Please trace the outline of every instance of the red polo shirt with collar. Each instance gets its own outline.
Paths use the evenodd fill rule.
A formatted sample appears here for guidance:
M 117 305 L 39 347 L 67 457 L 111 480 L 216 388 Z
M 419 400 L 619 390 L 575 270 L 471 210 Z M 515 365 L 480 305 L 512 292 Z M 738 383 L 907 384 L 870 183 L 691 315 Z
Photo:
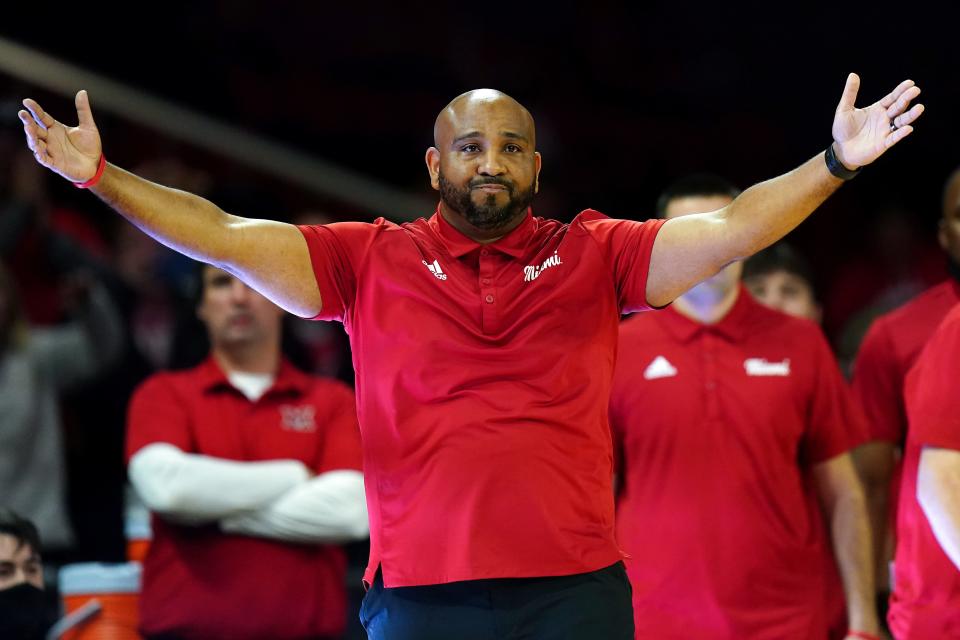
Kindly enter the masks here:
M 852 384 L 855 396 L 865 415 L 868 441 L 883 441 L 902 447 L 906 444 L 907 419 L 904 401 L 904 384 L 906 377 L 928 340 L 950 309 L 960 301 L 960 281 L 949 279 L 925 291 L 906 304 L 877 318 L 871 325 L 859 349 L 853 370 Z M 892 528 L 896 524 L 903 458 L 897 462 L 891 478 L 889 523 Z
M 908 303 L 876 319 L 872 324 L 858 352 L 853 374 L 853 386 L 855 394 L 866 415 L 872 440 L 880 440 L 902 446 L 905 440 L 907 424 L 903 391 L 904 379 L 928 340 L 953 306 L 960 302 L 960 282 L 950 279 L 925 291 Z
M 179 638 L 294 639 L 339 635 L 345 627 L 345 558 L 341 549 L 330 545 L 307 545 L 223 533 L 216 525 L 197 527 L 176 525 L 156 516 L 152 517 L 153 539 L 145 561 L 140 601 L 141 631 L 146 634 L 170 634 Z M 299 460 L 316 473 L 341 469 L 361 469 L 361 449 L 352 391 L 340 382 L 306 375 L 284 361 L 271 388 L 254 403 L 232 386 L 212 358 L 192 370 L 157 374 L 146 381 L 134 394 L 129 408 L 126 451 L 127 460 L 143 447 L 155 443 L 169 443 L 186 452 L 245 462 L 281 459 Z
M 905 388 L 905 402 L 909 424 L 899 505 L 894 589 L 888 616 L 891 630 L 898 640 L 960 639 L 960 572 L 938 543 L 917 499 L 917 474 L 921 452 L 925 446 L 960 450 L 960 393 L 957 388 L 957 381 L 960 376 L 960 305 L 955 305 L 928 343 L 907 376 Z
M 455 230 L 440 214 L 400 226 L 378 218 L 373 224 L 351 222 L 302 227 L 324 305 L 318 319 L 343 321 L 353 349 L 371 531 L 371 557 L 364 580 L 371 581 L 379 566 L 387 588 L 491 578 L 567 575 L 598 570 L 622 559 L 614 539 L 611 442 L 606 409 L 613 369 L 620 312 L 647 308 L 645 294 L 651 249 L 662 221 L 639 222 L 611 219 L 588 209 L 567 224 L 528 215 L 518 227 L 494 243 L 481 246 Z
M 840 372 L 818 326 L 761 306 L 742 287 L 731 311 L 715 325 L 702 325 L 669 308 L 656 314 L 641 314 L 623 322 L 610 407 L 611 423 L 623 464 L 617 504 L 617 539 L 625 553 L 633 591 L 637 638 L 682 638 L 725 639 L 762 638 L 823 640 L 829 620 L 823 590 L 828 577 L 824 569 L 829 544 L 808 468 L 848 451 L 861 427 L 850 427 L 849 399 Z

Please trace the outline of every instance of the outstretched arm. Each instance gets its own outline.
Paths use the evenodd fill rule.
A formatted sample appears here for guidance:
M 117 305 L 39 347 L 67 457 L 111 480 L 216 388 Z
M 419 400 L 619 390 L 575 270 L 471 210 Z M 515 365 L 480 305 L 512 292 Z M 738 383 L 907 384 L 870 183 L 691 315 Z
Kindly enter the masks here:
M 295 226 L 274 221 L 246 219 L 226 213 L 209 201 L 189 193 L 155 184 L 107 163 L 102 177 L 91 190 L 102 200 L 147 234 L 173 249 L 195 259 L 215 265 L 235 275 L 283 308 L 299 316 L 310 317 L 317 315 L 321 308 L 321 299 L 315 281 L 306 242 Z M 25 109 L 19 112 L 29 146 L 39 163 L 74 183 L 83 183 L 95 175 L 102 155 L 101 140 L 93 118 L 87 93 L 81 90 L 75 97 L 79 126 L 68 128 L 42 109 L 33 99 L 24 100 Z
M 713 275 L 730 262 L 747 257 L 783 237 L 807 217 L 843 183 L 828 170 L 822 152 L 791 172 L 748 188 L 728 206 L 715 212 L 680 217 L 668 221 L 659 232 L 653 248 L 647 287 L 647 299 L 652 306 L 666 305 L 694 285 Z M 856 74 L 850 74 L 836 112 L 832 130 L 834 154 L 844 167 L 852 171 L 870 163 L 912 132 L 912 123 L 923 111 L 923 105 L 909 106 L 921 91 L 911 80 L 905 81 L 884 98 L 864 109 L 854 107 L 860 81 Z

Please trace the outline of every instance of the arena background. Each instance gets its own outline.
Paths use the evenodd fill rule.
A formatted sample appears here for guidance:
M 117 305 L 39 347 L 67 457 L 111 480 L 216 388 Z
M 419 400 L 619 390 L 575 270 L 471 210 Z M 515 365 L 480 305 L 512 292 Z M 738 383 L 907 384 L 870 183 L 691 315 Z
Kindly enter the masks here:
M 921 86 L 927 110 L 911 137 L 834 196 L 790 238 L 812 259 L 822 295 L 829 298 L 838 273 L 876 263 L 879 270 L 932 255 L 942 261 L 933 244 L 943 181 L 960 160 L 956 147 L 960 130 L 960 57 L 955 33 L 960 11 L 930 9 L 923 3 L 609 3 L 444 3 L 396 4 L 223 1 L 5 6 L 0 37 L 127 86 L 362 175 L 407 196 L 395 211 L 361 206 L 254 167 L 246 158 L 227 158 L 101 107 L 95 90 L 90 96 L 109 160 L 127 168 L 171 156 L 206 173 L 223 196 L 218 202 L 238 214 L 286 219 L 305 210 L 321 211 L 336 219 L 405 218 L 431 214 L 436 201 L 422 163 L 437 112 L 455 95 L 472 88 L 493 87 L 514 95 L 534 113 L 544 165 L 535 214 L 567 220 L 588 206 L 616 217 L 646 218 L 651 215 L 658 192 L 672 179 L 694 171 L 716 172 L 745 187 L 793 168 L 829 145 L 832 116 L 848 71 L 858 72 L 863 80 L 858 105 L 867 106 L 908 76 Z M 73 124 L 72 93 L 47 90 L 6 60 L 0 66 L 0 169 L 23 140 L 16 114 L 22 97 L 36 97 L 54 116 Z M 116 236 L 121 220 L 92 197 L 48 175 L 46 189 L 86 217 L 108 240 Z M 92 556 L 111 556 L 96 542 L 96 527 L 80 527 L 81 542 Z M 827 328 L 835 342 L 841 341 L 843 326 L 827 314 Z M 90 504 L 73 495 L 71 509 L 89 514 Z

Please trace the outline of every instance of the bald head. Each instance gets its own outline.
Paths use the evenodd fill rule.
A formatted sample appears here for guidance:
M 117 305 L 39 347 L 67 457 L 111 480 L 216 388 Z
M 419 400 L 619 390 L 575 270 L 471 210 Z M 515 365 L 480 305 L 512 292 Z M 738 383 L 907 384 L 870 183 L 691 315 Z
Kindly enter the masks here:
M 541 158 L 535 147 L 535 125 L 529 111 L 508 95 L 492 89 L 480 89 L 467 92 L 455 98 L 437 116 L 434 131 L 435 146 L 428 148 L 425 159 L 432 187 L 441 193 L 441 214 L 462 233 L 478 241 L 493 241 L 517 226 L 524 218 L 538 186 Z
M 473 131 L 478 122 L 494 117 L 505 126 L 507 131 L 521 135 L 535 147 L 535 125 L 531 113 L 511 96 L 494 89 L 477 89 L 463 93 L 452 100 L 437 116 L 434 128 L 434 145 L 440 148 L 460 135 Z

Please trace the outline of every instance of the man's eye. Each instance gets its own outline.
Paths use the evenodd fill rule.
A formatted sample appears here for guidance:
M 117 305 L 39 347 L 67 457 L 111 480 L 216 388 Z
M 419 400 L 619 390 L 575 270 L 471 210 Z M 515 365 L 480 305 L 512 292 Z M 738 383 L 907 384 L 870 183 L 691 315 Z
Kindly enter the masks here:
M 517 153 L 521 151 L 521 149 L 518 145 L 514 144 L 509 144 L 504 148 L 506 152 L 511 153 Z
M 474 153 L 480 151 L 479 145 L 475 144 L 467 144 L 462 147 L 461 150 L 467 153 Z

